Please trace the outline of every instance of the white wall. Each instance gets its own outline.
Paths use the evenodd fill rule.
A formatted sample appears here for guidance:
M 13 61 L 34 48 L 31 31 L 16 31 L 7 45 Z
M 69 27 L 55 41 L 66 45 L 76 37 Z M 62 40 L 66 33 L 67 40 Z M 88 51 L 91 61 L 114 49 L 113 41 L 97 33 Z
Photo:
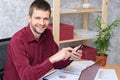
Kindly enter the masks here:
M 32 1 L 33 0 L 0 0 L 0 39 L 10 37 L 17 31 L 23 27 L 27 24 L 27 20 L 28 8 L 30 4 Z

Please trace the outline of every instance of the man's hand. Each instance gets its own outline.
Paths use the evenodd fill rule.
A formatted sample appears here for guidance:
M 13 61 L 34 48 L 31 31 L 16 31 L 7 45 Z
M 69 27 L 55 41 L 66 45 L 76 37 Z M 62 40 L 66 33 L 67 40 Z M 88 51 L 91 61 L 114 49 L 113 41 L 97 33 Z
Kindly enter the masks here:
M 63 60 L 64 60 L 68 59 L 71 55 L 71 52 L 69 51 L 74 51 L 74 49 L 70 47 L 66 47 L 68 48 L 64 48 L 62 49 L 54 55 L 49 58 L 50 62 L 53 63 Z
M 82 52 L 83 51 L 79 49 L 78 51 L 78 48 L 82 45 L 75 47 L 71 53 L 70 60 L 81 60 Z
M 78 46 L 74 48 L 69 47 L 61 49 L 61 50 L 54 55 L 49 58 L 50 62 L 53 63 L 63 60 L 67 60 L 69 58 L 71 60 L 81 60 L 82 52 L 81 50 L 76 50 L 81 46 Z

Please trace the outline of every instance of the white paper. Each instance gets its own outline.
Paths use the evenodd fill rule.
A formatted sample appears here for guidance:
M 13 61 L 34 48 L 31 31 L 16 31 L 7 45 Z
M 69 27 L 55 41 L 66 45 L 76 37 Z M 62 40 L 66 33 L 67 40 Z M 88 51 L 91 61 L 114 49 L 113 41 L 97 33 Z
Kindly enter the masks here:
M 95 62 L 91 60 L 86 60 L 82 61 L 73 61 L 70 65 L 63 69 L 65 70 L 75 72 L 80 75 L 80 72 L 86 68 L 87 67 L 94 64 Z
M 95 80 L 118 80 L 116 73 L 114 69 L 99 69 L 96 75 Z
M 62 70 L 56 70 L 56 71 L 48 76 L 44 77 L 44 79 L 51 80 L 78 80 L 79 76 L 80 75 L 76 74 Z

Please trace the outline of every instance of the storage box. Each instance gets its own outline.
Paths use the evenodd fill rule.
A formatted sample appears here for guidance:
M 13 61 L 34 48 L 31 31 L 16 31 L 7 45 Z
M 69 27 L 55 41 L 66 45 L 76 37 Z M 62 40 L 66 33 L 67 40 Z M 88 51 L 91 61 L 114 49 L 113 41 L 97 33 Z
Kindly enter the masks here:
M 98 49 L 85 45 L 84 44 L 81 50 L 83 51 L 82 56 L 81 58 L 84 59 L 88 60 L 92 60 L 95 61 L 96 60 L 97 50 Z
M 60 41 L 65 40 L 73 39 L 73 32 L 74 26 L 66 24 L 60 23 Z M 52 32 L 52 24 L 49 24 L 48 28 L 51 29 Z M 57 32 L 56 31 L 56 33 L 57 33 Z

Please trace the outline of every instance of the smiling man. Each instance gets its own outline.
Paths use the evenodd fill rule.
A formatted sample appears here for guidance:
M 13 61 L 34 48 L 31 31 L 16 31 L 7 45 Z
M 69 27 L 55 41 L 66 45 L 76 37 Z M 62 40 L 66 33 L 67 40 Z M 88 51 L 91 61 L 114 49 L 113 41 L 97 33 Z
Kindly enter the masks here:
M 28 20 L 29 24 L 25 27 L 17 32 L 15 34 L 12 38 L 8 47 L 8 51 L 5 70 L 4 76 L 4 80 L 37 80 L 44 75 L 50 70 L 53 68 L 63 68 L 70 64 L 72 61 L 68 59 L 70 58 L 73 60 L 79 60 L 81 57 L 81 52 L 79 49 L 76 53 L 76 49 L 79 47 L 74 48 L 74 49 L 69 47 L 65 48 L 62 49 L 58 51 L 58 47 L 53 38 L 53 36 L 50 30 L 47 28 L 49 24 L 49 21 L 51 13 L 51 9 L 49 3 L 44 0 L 35 0 L 31 5 L 29 11 Z

